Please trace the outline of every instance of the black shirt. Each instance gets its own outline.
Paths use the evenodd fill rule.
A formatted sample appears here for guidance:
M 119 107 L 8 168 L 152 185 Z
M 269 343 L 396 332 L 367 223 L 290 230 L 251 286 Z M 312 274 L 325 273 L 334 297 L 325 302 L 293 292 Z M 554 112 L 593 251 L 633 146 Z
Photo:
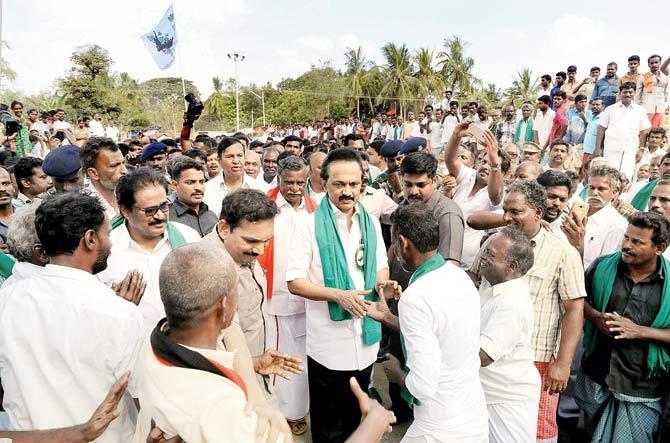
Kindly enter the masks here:
M 200 211 L 197 213 L 191 208 L 182 203 L 177 197 L 171 205 L 169 211 L 169 219 L 170 221 L 184 224 L 194 229 L 202 237 L 211 232 L 214 227 L 218 222 L 218 218 L 215 213 L 212 212 L 205 203 L 200 203 Z
M 648 378 L 647 358 L 649 341 L 624 339 L 618 340 L 606 336 L 597 330 L 596 345 L 593 352 L 582 359 L 582 368 L 588 377 L 600 385 L 607 386 L 611 391 L 636 397 L 649 398 L 661 397 L 663 393 L 662 384 L 664 377 Z M 650 326 L 660 309 L 662 293 L 665 278 L 659 258 L 656 271 L 650 276 L 636 284 L 632 280 L 624 263 L 619 262 L 611 296 L 604 312 L 615 312 L 641 326 Z M 586 271 L 585 280 L 588 302 L 593 303 L 592 281 L 595 270 L 603 257 L 599 257 Z

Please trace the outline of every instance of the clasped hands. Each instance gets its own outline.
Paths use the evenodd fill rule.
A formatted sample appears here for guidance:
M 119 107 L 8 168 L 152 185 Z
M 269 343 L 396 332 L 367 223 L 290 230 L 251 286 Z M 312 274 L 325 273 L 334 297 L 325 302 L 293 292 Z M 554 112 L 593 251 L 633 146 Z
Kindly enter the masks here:
M 392 280 L 377 282 L 375 289 L 379 296 L 379 300 L 375 302 L 363 299 L 363 296 L 370 294 L 371 290 L 343 290 L 339 291 L 335 300 L 338 304 L 355 318 L 361 318 L 367 315 L 378 322 L 383 315 L 388 309 L 386 298 L 392 298 L 397 301 L 400 297 L 402 293 L 402 289 L 396 281 Z

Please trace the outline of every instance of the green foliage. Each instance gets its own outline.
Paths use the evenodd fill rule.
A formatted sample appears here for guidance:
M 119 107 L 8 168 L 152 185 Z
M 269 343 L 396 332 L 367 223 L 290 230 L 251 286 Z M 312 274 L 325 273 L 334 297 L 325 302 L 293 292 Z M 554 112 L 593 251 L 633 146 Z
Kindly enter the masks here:
M 538 77 L 533 77 L 532 69 L 524 68 L 522 70 L 517 72 L 517 76 L 513 82 L 511 87 L 505 91 L 505 96 L 508 101 L 513 103 L 517 108 L 527 101 L 534 103 L 540 88 L 539 79 Z

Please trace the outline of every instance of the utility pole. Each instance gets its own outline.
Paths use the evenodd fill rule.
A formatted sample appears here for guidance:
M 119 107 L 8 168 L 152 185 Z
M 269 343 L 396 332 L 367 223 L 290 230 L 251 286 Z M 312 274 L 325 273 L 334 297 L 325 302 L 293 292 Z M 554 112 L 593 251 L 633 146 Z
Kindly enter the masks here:
M 236 132 L 240 132 L 240 121 L 239 98 L 239 91 L 238 68 L 238 61 L 241 62 L 245 60 L 245 56 L 239 53 L 235 52 L 233 53 L 228 53 L 227 56 L 230 59 L 234 61 L 235 66 L 236 98 Z

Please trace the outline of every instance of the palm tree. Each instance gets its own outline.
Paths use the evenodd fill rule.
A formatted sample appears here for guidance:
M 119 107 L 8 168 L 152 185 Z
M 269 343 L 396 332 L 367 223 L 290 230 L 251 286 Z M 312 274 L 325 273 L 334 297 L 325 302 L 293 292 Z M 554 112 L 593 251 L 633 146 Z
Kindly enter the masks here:
M 409 102 L 415 98 L 415 91 L 417 90 L 418 80 L 413 77 L 413 68 L 411 55 L 406 45 L 399 46 L 394 43 L 389 43 L 382 47 L 382 52 L 386 62 L 383 68 L 383 84 L 380 90 L 377 100 L 379 102 L 387 102 L 389 99 L 397 102 L 401 115 Z
M 4 58 L 0 58 L 0 80 L 5 77 L 9 82 L 13 82 L 16 80 L 17 76 L 16 72 L 10 67 L 8 63 Z M 3 40 L 0 44 L 9 50 L 9 44 Z
M 529 101 L 532 103 L 535 99 L 539 90 L 539 80 L 537 77 L 533 78 L 532 70 L 528 68 L 523 68 L 522 70 L 517 72 L 517 78 L 513 81 L 512 85 L 505 93 L 506 97 L 517 106 L 519 106 L 524 102 Z
M 218 76 L 212 78 L 213 83 L 214 91 L 207 99 L 204 104 L 204 109 L 205 113 L 215 116 L 219 118 L 223 117 L 225 111 L 226 105 L 226 97 L 222 91 L 223 85 L 221 81 Z
M 472 73 L 474 62 L 473 58 L 465 56 L 465 50 L 470 44 L 464 41 L 458 36 L 445 39 L 443 44 L 444 50 L 438 53 L 439 61 L 444 79 L 453 91 L 465 95 L 472 91 L 480 82 Z
M 420 48 L 415 52 L 414 59 L 416 65 L 416 69 L 414 76 L 418 81 L 418 94 L 422 101 L 422 108 L 425 104 L 425 100 L 429 97 L 432 96 L 434 92 L 443 89 L 444 85 L 444 81 L 438 73 L 434 64 L 434 55 L 433 51 L 427 48 Z
M 354 50 L 354 49 L 349 48 L 345 54 L 346 78 L 346 87 L 348 90 L 354 97 L 356 104 L 357 115 L 360 119 L 360 99 L 362 95 L 364 95 L 369 74 L 368 70 L 372 64 L 366 58 L 362 53 L 361 47 L 360 46 Z

